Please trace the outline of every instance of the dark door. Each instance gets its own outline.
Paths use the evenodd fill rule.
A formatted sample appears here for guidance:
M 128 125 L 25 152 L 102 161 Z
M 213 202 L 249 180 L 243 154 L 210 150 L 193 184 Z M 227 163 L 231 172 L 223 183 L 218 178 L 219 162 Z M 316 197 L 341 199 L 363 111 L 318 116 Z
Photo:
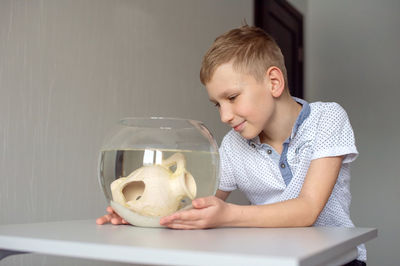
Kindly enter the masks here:
M 255 25 L 263 29 L 273 37 L 280 47 L 285 58 L 285 62 L 287 70 L 289 87 L 292 96 L 303 98 L 303 50 L 303 17 L 297 10 L 286 1 L 280 0 L 255 0 L 254 9 L 255 7 Z

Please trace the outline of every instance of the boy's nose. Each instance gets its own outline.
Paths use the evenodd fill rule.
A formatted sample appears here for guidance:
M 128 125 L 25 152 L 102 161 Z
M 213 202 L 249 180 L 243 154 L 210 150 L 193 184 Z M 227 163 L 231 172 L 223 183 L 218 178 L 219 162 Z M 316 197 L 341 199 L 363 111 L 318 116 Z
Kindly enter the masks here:
M 220 117 L 222 122 L 228 124 L 233 120 L 233 114 L 229 107 L 223 106 L 221 106 L 220 109 Z

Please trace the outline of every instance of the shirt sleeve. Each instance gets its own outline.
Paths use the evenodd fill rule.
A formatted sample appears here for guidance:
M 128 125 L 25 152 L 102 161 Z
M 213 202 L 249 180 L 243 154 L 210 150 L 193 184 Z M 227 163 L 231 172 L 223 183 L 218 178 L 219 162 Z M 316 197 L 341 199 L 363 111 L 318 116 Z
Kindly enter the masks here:
M 317 133 L 315 137 L 314 150 L 312 160 L 325 157 L 344 156 L 343 163 L 349 163 L 357 159 L 358 153 L 355 143 L 353 130 L 346 112 L 338 103 L 330 103 L 321 115 L 319 120 Z
M 219 147 L 220 163 L 220 169 L 219 174 L 220 178 L 219 183 L 219 190 L 226 191 L 232 191 L 237 189 L 237 185 L 235 179 L 233 166 L 229 157 L 229 147 L 230 149 L 229 141 L 226 137 L 222 142 L 220 149 Z

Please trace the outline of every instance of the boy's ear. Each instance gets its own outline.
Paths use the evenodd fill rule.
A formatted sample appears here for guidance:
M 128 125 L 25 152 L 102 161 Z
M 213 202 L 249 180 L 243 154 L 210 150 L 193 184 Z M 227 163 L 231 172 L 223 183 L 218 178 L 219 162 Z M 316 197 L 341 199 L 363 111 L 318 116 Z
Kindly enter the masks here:
M 277 67 L 273 66 L 267 70 L 266 75 L 266 80 L 269 84 L 269 88 L 272 96 L 276 98 L 280 97 L 284 91 L 285 87 L 285 83 L 282 71 Z

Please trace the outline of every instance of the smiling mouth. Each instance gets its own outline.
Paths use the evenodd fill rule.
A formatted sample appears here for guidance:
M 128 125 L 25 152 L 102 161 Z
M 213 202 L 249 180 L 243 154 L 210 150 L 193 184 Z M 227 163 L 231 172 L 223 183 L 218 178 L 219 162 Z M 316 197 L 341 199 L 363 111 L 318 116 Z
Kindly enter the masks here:
M 233 127 L 235 131 L 241 131 L 243 129 L 245 121 L 244 121 L 239 124 Z

